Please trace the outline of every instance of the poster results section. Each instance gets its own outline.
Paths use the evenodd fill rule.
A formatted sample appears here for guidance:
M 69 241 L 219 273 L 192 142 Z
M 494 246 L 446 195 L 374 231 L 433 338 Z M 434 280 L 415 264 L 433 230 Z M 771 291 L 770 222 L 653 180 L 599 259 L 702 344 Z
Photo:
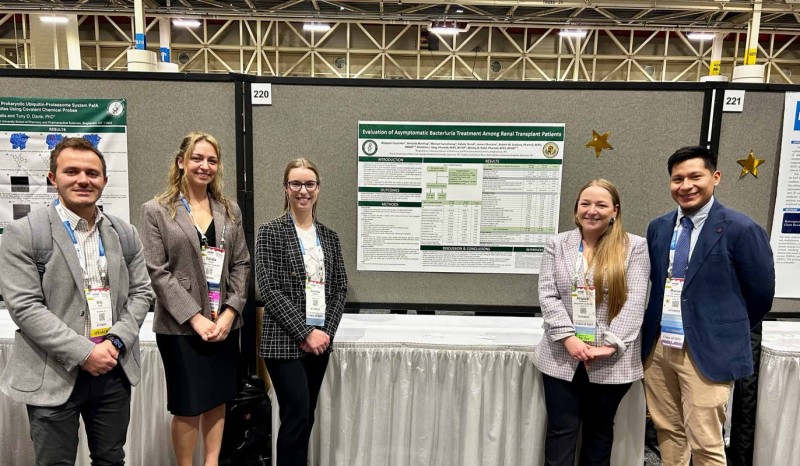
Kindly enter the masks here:
M 785 102 L 779 173 L 773 222 L 771 233 L 771 245 L 774 255 L 776 274 L 776 297 L 785 298 L 800 298 L 800 289 L 797 285 L 797 277 L 800 273 L 800 93 L 786 93 Z
M 31 210 L 52 203 L 57 196 L 55 187 L 50 184 L 48 179 L 50 151 L 64 138 L 80 136 L 88 140 L 104 155 L 107 165 L 108 183 L 98 204 L 103 211 L 113 214 L 127 221 L 130 215 L 129 206 L 127 138 L 127 102 L 123 99 L 110 100 L 102 99 L 48 99 L 0 97 L 0 228 L 17 219 L 25 217 Z
M 549 237 L 557 233 L 564 145 L 564 124 L 545 123 L 525 124 L 378 122 L 359 122 L 358 159 L 358 244 L 357 261 L 359 270 L 383 271 L 490 273 L 538 274 L 544 247 Z

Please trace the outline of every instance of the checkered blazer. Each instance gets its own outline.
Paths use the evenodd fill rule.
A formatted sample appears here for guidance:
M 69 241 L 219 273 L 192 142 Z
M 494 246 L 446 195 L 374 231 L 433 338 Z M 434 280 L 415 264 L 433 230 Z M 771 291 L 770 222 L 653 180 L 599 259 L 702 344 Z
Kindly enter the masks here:
M 618 316 L 609 325 L 607 304 L 605 300 L 597 308 L 597 347 L 606 344 L 617 346 L 617 351 L 612 357 L 595 359 L 589 363 L 588 374 L 591 383 L 620 384 L 634 381 L 643 378 L 641 355 L 641 339 L 640 332 L 644 314 L 650 263 L 645 239 L 639 236 L 628 234 L 630 245 L 625 267 L 627 290 L 627 300 Z M 544 337 L 536 349 L 535 365 L 542 373 L 564 380 L 571 380 L 580 362 L 572 359 L 561 340 L 575 332 L 572 316 L 571 292 L 575 265 L 579 255 L 578 249 L 581 241 L 581 232 L 577 229 L 559 234 L 551 239 L 546 246 L 539 276 L 539 297 L 544 319 Z M 593 277 L 590 272 L 588 279 L 591 284 Z
M 284 359 L 295 359 L 307 354 L 298 347 L 315 327 L 306 325 L 305 308 L 305 286 L 306 274 L 301 250 L 293 221 L 287 213 L 260 226 L 256 242 L 255 265 L 257 285 L 262 299 L 265 303 L 262 340 L 260 346 L 260 355 L 267 358 Z M 347 278 L 338 235 L 315 219 L 314 223 L 324 255 L 326 312 L 325 325 L 318 328 L 330 335 L 332 342 L 342 316 L 347 292 Z M 333 343 L 326 351 L 332 351 Z

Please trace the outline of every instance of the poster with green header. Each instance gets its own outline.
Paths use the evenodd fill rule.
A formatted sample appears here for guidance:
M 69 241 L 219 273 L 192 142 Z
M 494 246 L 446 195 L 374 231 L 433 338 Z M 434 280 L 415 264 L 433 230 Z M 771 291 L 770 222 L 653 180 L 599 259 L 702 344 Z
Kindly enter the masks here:
M 57 196 L 56 189 L 48 181 L 50 151 L 65 137 L 83 137 L 93 144 L 104 155 L 107 166 L 108 183 L 98 204 L 102 210 L 129 221 L 129 204 L 127 134 L 127 101 L 123 99 L 56 99 L 13 97 L 0 97 L 0 226 L 4 226 L 17 219 L 25 217 L 30 210 L 51 204 Z
M 546 242 L 558 229 L 565 128 L 564 123 L 497 123 L 385 122 L 361 121 L 359 125 L 358 144 L 358 211 L 357 264 L 359 270 L 386 271 L 537 274 Z

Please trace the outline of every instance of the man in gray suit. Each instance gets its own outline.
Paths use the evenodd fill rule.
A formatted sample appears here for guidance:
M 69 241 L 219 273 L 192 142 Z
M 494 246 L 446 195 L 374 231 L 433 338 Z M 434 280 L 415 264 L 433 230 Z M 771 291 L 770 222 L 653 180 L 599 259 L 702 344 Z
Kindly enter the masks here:
M 57 188 L 58 199 L 44 210 L 14 222 L 5 229 L 0 254 L 0 270 L 7 271 L 0 279 L 0 287 L 12 318 L 19 328 L 15 336 L 11 360 L 0 378 L 0 390 L 17 401 L 26 403 L 37 465 L 73 465 L 77 455 L 79 416 L 83 416 L 93 465 L 123 465 L 125 440 L 130 416 L 130 386 L 138 383 L 140 376 L 138 334 L 153 299 L 140 241 L 134 229 L 123 221 L 102 213 L 96 204 L 107 182 L 105 161 L 102 154 L 89 142 L 81 138 L 66 138 L 51 152 L 49 180 Z M 47 239 L 45 246 L 40 245 L 43 230 Z M 48 258 L 42 262 L 41 251 L 46 250 Z

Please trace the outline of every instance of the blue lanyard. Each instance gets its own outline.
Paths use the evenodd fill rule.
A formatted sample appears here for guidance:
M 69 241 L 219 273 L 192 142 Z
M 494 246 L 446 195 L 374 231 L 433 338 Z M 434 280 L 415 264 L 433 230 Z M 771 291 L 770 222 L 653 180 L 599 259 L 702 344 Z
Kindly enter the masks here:
M 305 256 L 306 254 L 302 239 L 298 236 L 296 231 L 295 231 L 301 250 L 302 255 Z M 321 245 L 318 232 L 315 232 L 316 246 L 321 248 Z M 289 214 L 289 216 L 294 226 L 296 227 L 296 224 L 291 214 Z
M 57 212 L 76 250 L 79 260 L 80 266 L 83 272 L 85 283 L 89 281 L 88 277 L 86 257 L 74 231 L 68 219 L 65 211 L 58 198 L 53 202 Z M 98 249 L 98 266 L 103 284 L 105 286 L 107 271 L 107 260 L 105 256 L 105 250 L 99 230 L 97 231 Z
M 189 204 L 185 197 L 181 195 L 180 199 L 197 231 L 201 235 L 202 249 L 208 248 L 208 240 L 205 234 L 201 230 L 199 226 L 194 218 Z M 225 241 L 224 237 L 226 228 L 227 225 L 223 225 L 222 235 L 222 239 L 219 248 L 224 250 L 225 246 Z M 212 214 L 212 223 L 213 221 L 213 212 Z
M 573 289 L 577 289 L 579 277 L 579 271 L 585 266 L 586 269 L 588 269 L 588 263 L 583 255 L 583 249 L 582 238 L 578 249 L 579 254 L 576 260 L 575 271 L 573 277 Z M 584 274 L 583 287 L 587 286 L 586 281 L 586 274 Z M 588 274 L 588 270 L 584 271 Z

